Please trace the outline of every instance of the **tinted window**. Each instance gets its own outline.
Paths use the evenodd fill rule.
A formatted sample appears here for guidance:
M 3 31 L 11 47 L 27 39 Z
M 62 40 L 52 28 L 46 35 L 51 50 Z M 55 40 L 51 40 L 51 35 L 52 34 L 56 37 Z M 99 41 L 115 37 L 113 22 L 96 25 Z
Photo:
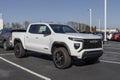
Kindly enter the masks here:
M 3 34 L 7 33 L 11 33 L 12 29 L 7 28 L 9 29 L 4 28 L 6 29 L 2 29 L 1 32 Z
M 39 28 L 39 26 L 37 25 L 31 25 L 29 31 L 31 33 L 37 33 Z
M 31 25 L 30 29 L 29 30 L 30 33 L 43 34 L 45 32 L 49 32 L 50 31 L 48 27 L 45 25 Z
M 55 33 L 77 33 L 77 31 L 76 31 L 72 28 L 66 25 L 62 25 L 50 24 L 51 27 Z

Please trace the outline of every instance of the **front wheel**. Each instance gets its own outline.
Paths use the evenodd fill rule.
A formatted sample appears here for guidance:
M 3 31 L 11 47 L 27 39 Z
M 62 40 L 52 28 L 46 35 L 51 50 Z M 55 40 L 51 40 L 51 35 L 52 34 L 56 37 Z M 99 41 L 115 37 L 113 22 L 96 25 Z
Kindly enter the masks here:
M 14 47 L 14 53 L 17 58 L 21 58 L 25 56 L 25 51 L 21 43 L 16 43 Z
M 71 58 L 68 52 L 65 48 L 59 47 L 61 48 L 56 48 L 53 52 L 53 61 L 56 67 L 60 69 L 64 69 L 70 67 L 71 63 Z

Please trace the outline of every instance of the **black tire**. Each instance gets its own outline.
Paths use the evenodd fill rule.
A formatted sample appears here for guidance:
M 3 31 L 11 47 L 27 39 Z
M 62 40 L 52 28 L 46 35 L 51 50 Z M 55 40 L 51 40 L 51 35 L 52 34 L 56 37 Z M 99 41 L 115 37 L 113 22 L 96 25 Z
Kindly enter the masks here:
M 7 42 L 6 40 L 3 44 L 3 48 L 5 51 L 9 50 L 9 47 Z
M 14 53 L 17 58 L 21 58 L 25 57 L 25 51 L 21 43 L 16 43 L 14 47 Z
M 71 58 L 68 52 L 65 48 L 61 47 L 60 48 L 56 48 L 53 52 L 53 61 L 56 67 L 60 69 L 64 69 L 70 67 L 71 65 Z
M 93 64 L 97 62 L 98 60 L 99 62 L 99 58 L 91 58 L 93 59 L 89 59 L 83 60 L 88 64 Z

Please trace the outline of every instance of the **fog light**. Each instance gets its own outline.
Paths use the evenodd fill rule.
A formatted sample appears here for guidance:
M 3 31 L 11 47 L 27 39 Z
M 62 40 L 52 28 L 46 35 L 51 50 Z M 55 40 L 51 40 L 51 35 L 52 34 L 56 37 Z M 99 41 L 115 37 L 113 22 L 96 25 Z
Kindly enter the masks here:
M 77 49 L 80 47 L 80 43 L 74 43 L 74 48 Z

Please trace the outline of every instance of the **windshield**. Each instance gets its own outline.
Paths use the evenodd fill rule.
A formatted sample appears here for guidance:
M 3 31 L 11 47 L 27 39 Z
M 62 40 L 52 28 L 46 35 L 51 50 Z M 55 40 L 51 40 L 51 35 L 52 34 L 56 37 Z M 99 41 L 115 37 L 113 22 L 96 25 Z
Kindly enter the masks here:
M 79 33 L 72 28 L 66 25 L 60 25 L 54 24 L 50 24 L 51 27 L 55 33 Z

